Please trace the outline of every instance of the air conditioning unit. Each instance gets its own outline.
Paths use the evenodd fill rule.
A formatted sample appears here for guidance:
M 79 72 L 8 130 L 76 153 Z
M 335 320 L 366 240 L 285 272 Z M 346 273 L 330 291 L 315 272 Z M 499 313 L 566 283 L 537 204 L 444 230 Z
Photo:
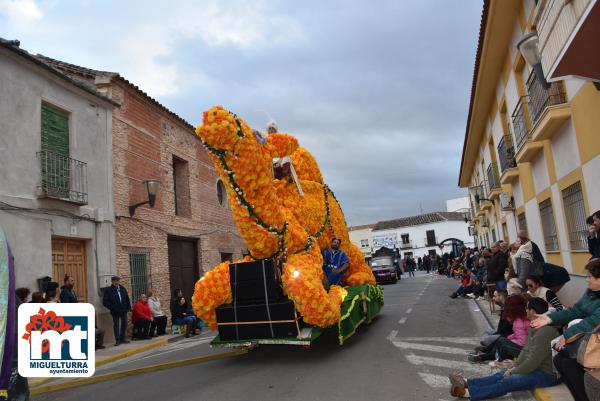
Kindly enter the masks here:
M 501 193 L 500 196 L 500 202 L 501 210 L 504 211 L 511 211 L 515 209 L 514 204 L 514 198 L 509 194 L 505 193 Z

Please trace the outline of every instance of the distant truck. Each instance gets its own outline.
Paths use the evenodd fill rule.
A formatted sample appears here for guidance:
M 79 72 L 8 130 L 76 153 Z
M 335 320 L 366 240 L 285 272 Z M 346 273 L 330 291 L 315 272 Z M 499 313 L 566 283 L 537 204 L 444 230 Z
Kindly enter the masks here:
M 370 265 L 374 275 L 378 284 L 386 283 L 390 283 L 395 284 L 400 278 L 400 274 L 394 264 L 393 256 L 378 256 L 371 259 Z

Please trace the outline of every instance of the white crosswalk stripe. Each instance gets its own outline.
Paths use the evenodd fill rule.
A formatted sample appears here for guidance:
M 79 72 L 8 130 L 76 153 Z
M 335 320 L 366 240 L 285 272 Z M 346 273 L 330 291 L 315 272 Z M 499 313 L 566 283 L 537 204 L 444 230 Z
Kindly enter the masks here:
M 414 343 L 402 341 L 393 341 L 393 344 L 397 347 L 402 349 L 419 350 L 429 351 L 441 353 L 445 353 L 457 355 L 465 355 L 469 352 L 462 348 L 451 347 L 432 345 L 428 344 Z
M 486 376 L 497 372 L 486 364 L 477 364 L 468 362 L 467 357 L 468 352 L 472 351 L 474 346 L 479 344 L 480 337 L 398 337 L 398 330 L 393 330 L 387 338 L 402 353 L 407 362 L 414 366 L 421 380 L 429 387 L 439 392 L 449 391 L 450 383 L 448 375 L 454 372 L 463 372 L 466 377 L 477 377 Z M 521 392 L 508 395 L 499 399 L 510 401 L 528 401 L 533 400 L 528 392 Z

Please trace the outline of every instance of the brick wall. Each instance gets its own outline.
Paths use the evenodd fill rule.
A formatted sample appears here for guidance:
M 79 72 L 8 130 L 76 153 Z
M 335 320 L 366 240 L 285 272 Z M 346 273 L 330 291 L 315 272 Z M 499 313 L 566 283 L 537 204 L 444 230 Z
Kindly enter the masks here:
M 233 251 L 234 258 L 240 258 L 245 247 L 237 231 L 229 206 L 218 204 L 216 185 L 218 178 L 211 161 L 192 128 L 168 113 L 126 82 L 114 80 L 106 93 L 123 104 L 113 112 L 113 150 L 115 211 L 116 215 L 117 271 L 126 287 L 131 291 L 131 279 L 129 261 L 129 252 L 143 252 L 149 255 L 150 266 L 148 276 L 155 293 L 161 300 L 164 311 L 169 315 L 171 296 L 167 240 L 170 235 L 197 239 L 199 274 L 210 270 L 219 263 L 221 251 Z M 189 190 L 189 216 L 175 216 L 173 181 L 173 155 L 187 163 L 186 175 Z M 141 181 L 150 178 L 160 179 L 161 183 L 155 207 L 151 208 L 147 205 L 137 208 L 133 219 L 129 217 L 128 205 L 147 200 L 146 190 Z

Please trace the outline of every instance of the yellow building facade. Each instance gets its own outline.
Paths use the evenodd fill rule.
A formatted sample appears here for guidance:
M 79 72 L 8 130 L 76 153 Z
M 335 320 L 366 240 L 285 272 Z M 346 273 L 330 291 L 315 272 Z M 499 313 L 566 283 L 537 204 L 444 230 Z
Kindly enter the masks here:
M 532 240 L 538 244 L 548 262 L 562 266 L 570 272 L 572 279 L 558 294 L 569 304 L 578 299 L 585 287 L 584 267 L 588 259 L 586 217 L 600 208 L 600 87 L 588 79 L 571 75 L 548 77 L 548 86 L 536 75 L 516 46 L 526 34 L 541 30 L 540 49 L 545 64 L 549 64 L 543 53 L 546 48 L 557 54 L 569 46 L 568 33 L 566 40 L 564 32 L 570 30 L 575 35 L 577 27 L 596 5 L 596 0 L 549 1 L 519 0 L 485 0 L 484 5 L 459 180 L 459 187 L 469 188 L 471 207 L 471 224 L 479 245 L 489 245 L 496 240 L 515 241 L 518 229 L 526 229 Z

